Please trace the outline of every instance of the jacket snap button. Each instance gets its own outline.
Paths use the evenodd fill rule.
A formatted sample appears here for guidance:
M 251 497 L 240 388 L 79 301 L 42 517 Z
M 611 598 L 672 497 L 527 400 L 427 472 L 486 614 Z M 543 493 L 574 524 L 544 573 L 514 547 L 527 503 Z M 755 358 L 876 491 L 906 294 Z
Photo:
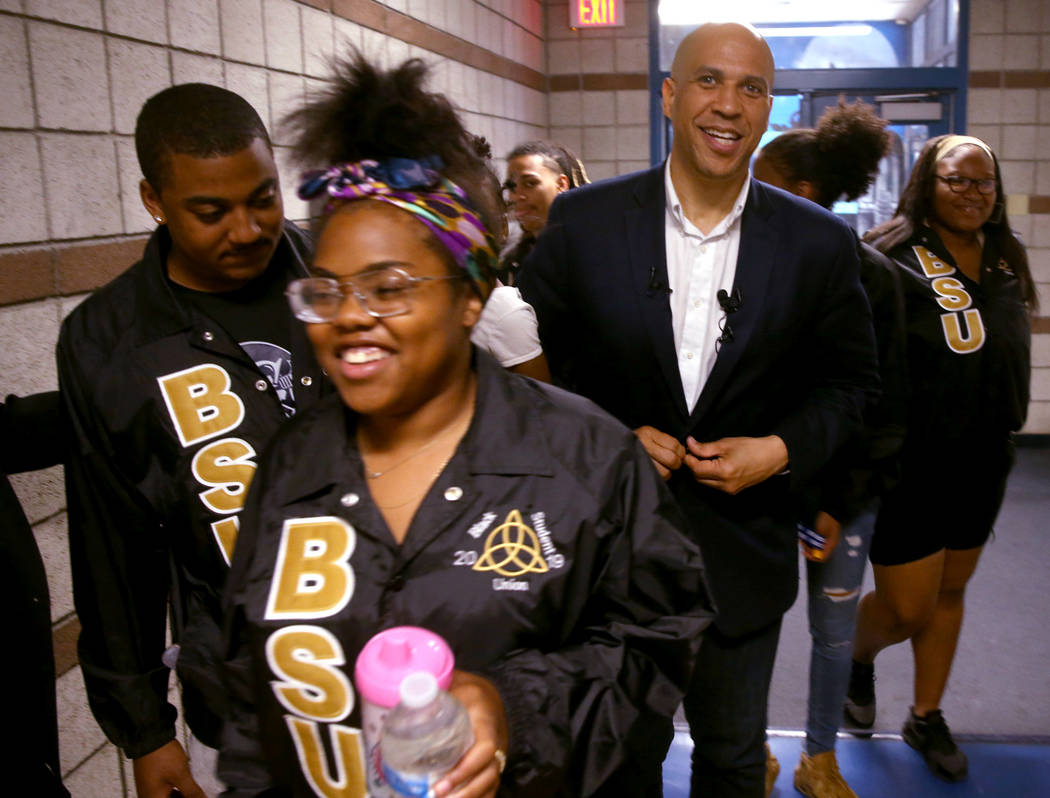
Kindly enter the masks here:
M 308 387 L 312 385 L 312 378 L 307 375 L 301 378 L 301 383 L 304 387 Z
M 255 384 L 255 388 L 259 391 L 266 391 L 268 387 L 268 382 L 264 380 L 260 379 Z
M 359 496 L 355 493 L 347 493 L 342 496 L 340 500 L 341 504 L 345 507 L 350 507 L 356 505 L 359 501 Z
M 445 499 L 449 501 L 457 501 L 462 497 L 463 493 L 462 489 L 458 486 L 448 487 L 444 493 Z
M 203 331 L 201 338 L 206 342 L 210 342 L 214 340 L 214 334 L 210 331 Z

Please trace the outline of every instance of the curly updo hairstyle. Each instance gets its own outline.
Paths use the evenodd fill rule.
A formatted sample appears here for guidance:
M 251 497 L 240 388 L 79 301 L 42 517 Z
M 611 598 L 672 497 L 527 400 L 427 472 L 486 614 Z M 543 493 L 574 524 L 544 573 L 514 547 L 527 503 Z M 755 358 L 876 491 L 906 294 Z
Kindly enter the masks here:
M 380 161 L 395 157 L 417 159 L 437 155 L 444 164 L 441 173 L 464 190 L 488 230 L 500 244 L 504 210 L 498 188 L 500 183 L 490 168 L 476 137 L 467 131 L 447 97 L 424 88 L 429 68 L 419 59 L 410 59 L 391 69 L 376 67 L 355 50 L 345 59 L 335 61 L 329 84 L 303 106 L 285 116 L 281 124 L 293 143 L 293 154 L 300 166 L 314 168 L 369 159 Z
M 817 189 L 815 201 L 826 209 L 842 197 L 853 200 L 865 193 L 876 175 L 880 161 L 890 146 L 890 134 L 885 130 L 887 122 L 876 115 L 872 107 L 859 101 L 849 105 L 840 97 L 837 106 L 827 108 L 818 121 L 815 129 L 794 129 L 786 131 L 768 143 L 762 150 L 762 156 L 791 183 L 807 181 Z

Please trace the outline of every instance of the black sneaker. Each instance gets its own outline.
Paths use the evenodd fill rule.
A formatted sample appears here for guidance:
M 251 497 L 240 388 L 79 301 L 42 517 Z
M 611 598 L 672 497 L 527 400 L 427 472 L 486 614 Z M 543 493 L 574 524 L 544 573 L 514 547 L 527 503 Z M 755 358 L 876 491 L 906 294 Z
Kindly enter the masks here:
M 875 678 L 873 664 L 864 664 L 853 660 L 851 670 L 849 687 L 844 708 L 844 716 L 848 725 L 864 729 L 869 729 L 873 726 L 876 714 L 876 705 L 874 687 Z
M 949 782 L 957 782 L 966 779 L 968 771 L 968 763 L 966 755 L 956 745 L 939 709 L 930 712 L 924 717 L 917 717 L 912 710 L 902 729 L 902 736 L 907 744 L 922 754 L 928 766 L 935 775 Z

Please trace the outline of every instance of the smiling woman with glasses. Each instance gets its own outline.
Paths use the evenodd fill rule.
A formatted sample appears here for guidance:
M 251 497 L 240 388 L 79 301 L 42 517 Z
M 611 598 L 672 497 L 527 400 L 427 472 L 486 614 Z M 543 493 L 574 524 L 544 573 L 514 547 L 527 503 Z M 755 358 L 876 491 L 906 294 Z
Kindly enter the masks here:
M 657 794 L 642 775 L 656 772 L 670 741 L 671 722 L 710 614 L 699 551 L 683 532 L 684 519 L 631 431 L 582 398 L 507 372 L 471 339 L 495 285 L 496 239 L 501 228 L 499 186 L 448 101 L 423 89 L 426 70 L 418 60 L 384 72 L 358 58 L 343 65 L 325 93 L 293 117 L 300 155 L 335 164 L 305 176 L 299 196 L 328 198 L 309 278 L 290 283 L 287 296 L 336 392 L 314 412 L 298 415 L 262 457 L 246 501 L 227 588 L 230 703 L 219 769 L 233 796 L 368 795 L 391 798 L 366 737 L 352 666 L 365 643 L 380 630 L 403 625 L 426 627 L 449 642 L 457 664 L 449 691 L 467 707 L 475 743 L 431 793 L 468 798 L 547 796 L 642 798 Z
M 302 278 L 290 283 L 286 292 L 294 315 L 301 321 L 309 323 L 324 323 L 333 321 L 338 315 L 343 304 L 352 295 L 365 311 L 374 318 L 387 318 L 412 312 L 411 293 L 416 286 L 433 280 L 456 280 L 465 279 L 465 275 L 460 274 L 423 277 L 411 275 L 402 268 L 390 266 L 366 271 L 357 276 L 339 279 L 328 277 Z
M 1013 461 L 1013 433 L 1024 425 L 1029 398 L 1030 358 L 1029 314 L 1036 306 L 1035 288 L 1024 248 L 1009 228 L 999 164 L 991 148 L 977 137 L 953 135 L 930 139 L 916 162 L 893 218 L 864 237 L 899 265 L 905 292 L 910 403 L 899 484 L 882 499 L 869 559 L 874 564 L 875 590 L 861 599 L 847 712 L 870 726 L 875 719 L 874 658 L 884 647 L 909 640 L 915 660 L 914 703 L 901 732 L 906 742 L 922 754 L 928 766 L 941 778 L 955 782 L 967 776 L 967 758 L 955 743 L 940 709 L 963 617 L 965 591 L 998 514 Z
M 964 193 L 972 186 L 976 187 L 979 193 L 983 195 L 989 195 L 996 191 L 997 181 L 993 178 L 988 178 L 978 179 L 965 177 L 957 175 L 950 175 L 946 176 L 938 174 L 934 176 L 945 183 L 953 193 L 959 194 Z

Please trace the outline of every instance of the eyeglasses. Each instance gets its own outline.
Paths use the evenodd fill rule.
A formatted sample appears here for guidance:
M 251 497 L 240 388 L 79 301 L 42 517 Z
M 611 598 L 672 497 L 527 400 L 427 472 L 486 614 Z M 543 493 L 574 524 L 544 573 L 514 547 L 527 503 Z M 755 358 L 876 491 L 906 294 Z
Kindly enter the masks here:
M 971 185 L 975 186 L 980 194 L 987 195 L 995 192 L 996 188 L 996 182 L 995 178 L 976 179 L 953 175 L 949 176 L 935 175 L 936 178 L 945 182 L 953 193 L 963 193 L 967 191 Z
M 294 316 L 301 321 L 309 323 L 327 323 L 336 318 L 348 296 L 352 294 L 368 314 L 375 318 L 384 318 L 411 313 L 410 295 L 419 284 L 434 281 L 464 279 L 464 275 L 433 276 L 422 277 L 411 275 L 396 266 L 362 273 L 352 278 L 335 279 L 329 278 L 303 278 L 292 281 L 285 292 Z

